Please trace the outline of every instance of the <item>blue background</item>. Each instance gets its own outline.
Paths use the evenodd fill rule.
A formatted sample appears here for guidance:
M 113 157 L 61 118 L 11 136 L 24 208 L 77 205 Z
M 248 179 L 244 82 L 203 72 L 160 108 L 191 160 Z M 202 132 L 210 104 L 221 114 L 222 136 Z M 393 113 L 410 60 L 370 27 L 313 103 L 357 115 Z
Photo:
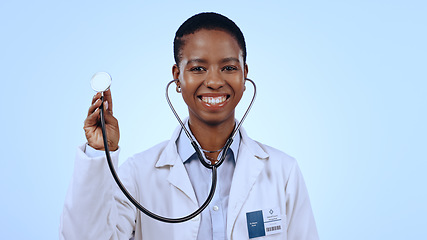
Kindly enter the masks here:
M 85 142 L 82 126 L 93 93 L 88 81 L 96 71 L 108 71 L 113 77 L 114 110 L 121 127 L 121 161 L 134 154 L 170 137 L 177 124 L 164 99 L 165 84 L 172 79 L 171 70 L 173 63 L 172 44 L 174 33 L 181 23 L 194 14 L 203 11 L 217 11 L 233 19 L 241 28 L 247 39 L 249 76 L 258 83 L 258 98 L 244 126 L 250 136 L 259 141 L 280 149 L 297 158 L 305 178 L 321 239 L 421 239 L 426 237 L 427 194 L 426 190 L 427 102 L 426 45 L 427 5 L 425 1 L 362 0 L 336 1 L 219 1 L 18 1 L 4 1 L 0 2 L 1 143 L 2 151 L 0 173 L 0 231 L 3 239 L 57 239 L 60 216 L 67 188 L 71 178 L 76 147 Z M 173 93 L 176 106 L 183 116 L 187 113 L 183 101 Z M 248 93 L 237 111 L 240 117 L 248 100 Z

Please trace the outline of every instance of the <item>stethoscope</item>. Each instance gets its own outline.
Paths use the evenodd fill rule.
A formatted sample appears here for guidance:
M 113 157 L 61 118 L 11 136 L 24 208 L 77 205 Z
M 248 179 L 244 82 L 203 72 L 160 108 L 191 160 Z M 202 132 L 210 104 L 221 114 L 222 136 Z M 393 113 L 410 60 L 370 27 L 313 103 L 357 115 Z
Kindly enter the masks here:
M 195 150 L 199 160 L 203 166 L 212 170 L 212 179 L 211 188 L 208 196 L 204 203 L 194 212 L 186 216 L 179 218 L 167 218 L 153 213 L 142 206 L 138 201 L 134 199 L 121 182 L 117 174 L 113 165 L 109 151 L 105 126 L 105 122 L 103 104 L 104 97 L 103 92 L 109 89 L 112 81 L 111 76 L 105 72 L 98 72 L 91 78 L 91 86 L 93 90 L 102 94 L 101 98 L 100 115 L 101 126 L 106 157 L 109 168 L 114 179 L 118 186 L 131 203 L 138 209 L 145 214 L 150 217 L 163 222 L 172 223 L 181 223 L 190 220 L 200 214 L 210 203 L 214 195 L 217 183 L 217 168 L 225 161 L 226 154 L 232 143 L 242 124 L 250 110 L 254 102 L 256 95 L 256 84 L 250 79 L 246 78 L 245 80 L 251 82 L 254 88 L 254 93 L 249 106 L 235 129 L 227 140 L 223 148 L 220 149 L 220 159 L 217 161 L 213 161 L 209 164 L 202 155 L 202 151 L 210 152 L 202 149 L 194 139 L 182 121 L 172 104 L 169 97 L 168 91 L 171 84 L 178 81 L 177 79 L 170 81 L 166 87 L 166 99 L 173 113 L 187 136 L 191 142 L 191 144 Z

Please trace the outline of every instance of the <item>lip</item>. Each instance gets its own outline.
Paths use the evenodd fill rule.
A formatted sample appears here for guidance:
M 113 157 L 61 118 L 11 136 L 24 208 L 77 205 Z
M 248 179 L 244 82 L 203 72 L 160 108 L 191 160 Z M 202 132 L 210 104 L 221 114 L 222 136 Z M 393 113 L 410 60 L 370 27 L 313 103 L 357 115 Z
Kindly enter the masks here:
M 219 109 L 223 107 L 229 102 L 230 98 L 230 94 L 222 93 L 208 93 L 204 94 L 201 94 L 197 96 L 197 97 L 202 105 L 206 108 L 213 110 L 215 110 Z

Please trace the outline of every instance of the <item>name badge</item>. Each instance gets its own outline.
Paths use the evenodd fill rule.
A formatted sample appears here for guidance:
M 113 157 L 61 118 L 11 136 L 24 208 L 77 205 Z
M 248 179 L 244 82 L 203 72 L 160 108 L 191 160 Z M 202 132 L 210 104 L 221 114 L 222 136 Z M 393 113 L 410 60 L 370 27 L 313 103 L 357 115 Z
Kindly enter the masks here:
M 249 239 L 265 236 L 269 236 L 270 235 L 279 233 L 283 231 L 282 226 L 282 221 L 280 212 L 280 208 L 272 208 L 251 212 L 246 213 L 247 225 L 248 229 Z

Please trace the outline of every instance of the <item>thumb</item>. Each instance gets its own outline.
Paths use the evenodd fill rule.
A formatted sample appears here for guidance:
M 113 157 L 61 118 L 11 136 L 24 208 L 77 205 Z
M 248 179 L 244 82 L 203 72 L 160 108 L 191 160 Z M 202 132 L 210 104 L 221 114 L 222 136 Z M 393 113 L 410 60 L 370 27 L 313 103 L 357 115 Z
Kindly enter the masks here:
M 111 115 L 113 115 L 112 106 L 113 105 L 108 103 L 110 102 L 107 100 L 105 100 L 103 104 L 104 108 L 104 111 L 110 114 Z
M 113 115 L 112 111 L 108 103 L 108 101 L 105 101 L 103 107 L 105 119 L 105 121 L 107 124 L 111 124 L 115 125 L 118 123 L 116 123 L 117 121 Z

